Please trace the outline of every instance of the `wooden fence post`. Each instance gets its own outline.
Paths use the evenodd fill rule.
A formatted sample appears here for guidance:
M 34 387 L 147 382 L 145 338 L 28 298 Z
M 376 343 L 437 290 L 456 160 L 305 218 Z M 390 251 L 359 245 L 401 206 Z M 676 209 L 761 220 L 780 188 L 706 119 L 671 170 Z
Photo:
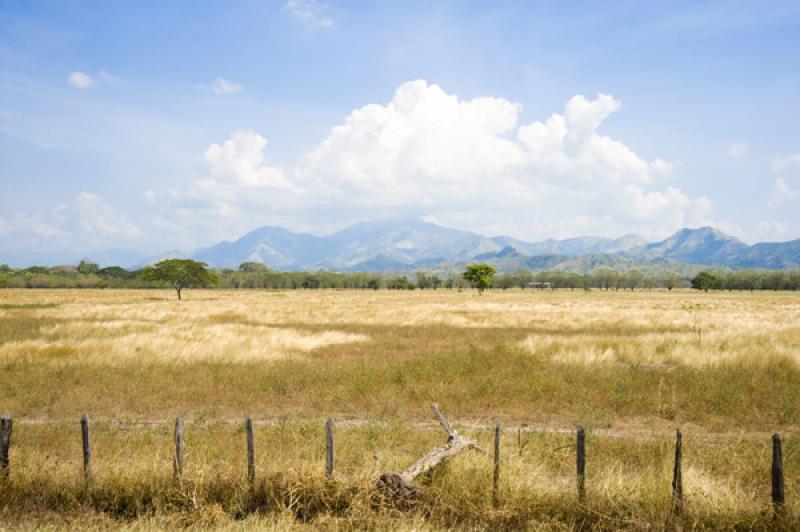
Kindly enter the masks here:
M 89 426 L 89 418 L 88 414 L 84 414 L 81 419 L 82 448 L 83 450 L 83 471 L 84 481 L 87 485 L 91 479 L 91 448 Z
M 182 481 L 184 461 L 184 435 L 183 437 L 184 422 L 182 418 L 178 416 L 175 423 L 175 453 L 173 465 L 174 480 L 178 482 Z
M 585 431 L 583 427 L 579 427 L 577 434 L 577 458 L 576 462 L 577 470 L 577 482 L 579 503 L 583 504 L 585 500 Z
M 672 486 L 673 507 L 679 514 L 682 510 L 683 491 L 682 476 L 682 434 L 680 430 L 676 430 L 676 438 L 674 464 Z
M 497 423 L 495 428 L 494 439 L 494 460 L 493 483 L 493 495 L 492 499 L 494 508 L 499 505 L 499 489 L 500 467 L 500 446 L 501 428 L 499 423 Z
M 9 456 L 9 452 L 11 440 L 12 428 L 12 418 L 10 414 L 6 413 L 0 417 L 0 473 L 3 479 L 7 479 L 9 476 L 10 465 Z
M 773 507 L 776 516 L 780 515 L 783 511 L 785 500 L 784 480 L 781 441 L 779 434 L 775 433 L 772 438 L 773 449 L 772 456 L 772 488 L 771 492 Z
M 254 483 L 255 475 L 254 439 L 252 418 L 248 417 L 245 422 L 247 450 L 247 477 L 248 481 L 251 485 Z
M 330 478 L 333 476 L 334 464 L 334 446 L 333 427 L 334 423 L 331 417 L 329 417 L 326 423 L 326 476 Z

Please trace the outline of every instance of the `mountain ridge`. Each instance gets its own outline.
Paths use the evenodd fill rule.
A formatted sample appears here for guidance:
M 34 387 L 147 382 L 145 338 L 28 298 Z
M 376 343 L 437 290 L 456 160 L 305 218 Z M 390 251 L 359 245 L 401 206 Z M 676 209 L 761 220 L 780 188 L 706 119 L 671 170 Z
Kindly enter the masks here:
M 310 233 L 297 233 L 278 226 L 261 226 L 232 241 L 224 241 L 185 255 L 215 268 L 236 268 L 243 262 L 260 262 L 274 269 L 285 270 L 380 271 L 455 270 L 472 261 L 490 262 L 503 272 L 518 269 L 548 269 L 583 272 L 599 267 L 622 269 L 682 268 L 686 265 L 700 265 L 728 268 L 800 268 L 800 241 L 758 243 L 750 245 L 713 227 L 684 228 L 660 241 L 649 242 L 634 234 L 617 238 L 595 237 L 577 237 L 561 240 L 552 239 L 530 242 L 506 236 L 487 237 L 473 232 L 446 227 L 419 219 L 391 219 L 374 222 L 361 222 L 327 236 L 317 236 Z

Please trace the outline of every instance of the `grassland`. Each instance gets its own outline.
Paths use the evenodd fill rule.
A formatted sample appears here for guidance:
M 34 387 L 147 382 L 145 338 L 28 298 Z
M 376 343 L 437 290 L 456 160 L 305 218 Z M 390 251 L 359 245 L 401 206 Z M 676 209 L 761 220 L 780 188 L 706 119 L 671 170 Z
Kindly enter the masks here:
M 0 524 L 156 528 L 184 525 L 280 529 L 296 526 L 379 528 L 663 528 L 677 524 L 670 516 L 670 476 L 673 429 L 684 431 L 686 511 L 679 525 L 688 528 L 771 528 L 778 525 L 769 514 L 770 434 L 783 434 L 788 504 L 784 527 L 798 526 L 800 475 L 800 295 L 791 293 L 706 294 L 691 292 L 492 291 L 485 294 L 449 291 L 190 291 L 180 303 L 167 291 L 2 290 L 0 296 L 0 408 L 15 415 L 11 479 L 0 491 Z M 435 401 L 466 432 L 489 448 L 494 421 L 504 425 L 501 505 L 491 507 L 491 460 L 477 453 L 460 455 L 426 482 L 429 488 L 419 506 L 401 511 L 375 503 L 374 471 L 400 470 L 444 438 L 430 419 L 429 404 Z M 182 487 L 171 484 L 171 423 L 178 414 L 187 420 L 187 473 Z M 574 429 L 579 423 L 588 429 L 587 501 L 582 507 L 574 500 Z M 79 416 L 87 411 L 92 418 L 95 476 L 89 490 L 80 485 Z M 258 482 L 252 491 L 244 484 L 244 416 L 256 419 Z M 322 473 L 325 417 L 337 419 L 336 483 L 326 482 Z

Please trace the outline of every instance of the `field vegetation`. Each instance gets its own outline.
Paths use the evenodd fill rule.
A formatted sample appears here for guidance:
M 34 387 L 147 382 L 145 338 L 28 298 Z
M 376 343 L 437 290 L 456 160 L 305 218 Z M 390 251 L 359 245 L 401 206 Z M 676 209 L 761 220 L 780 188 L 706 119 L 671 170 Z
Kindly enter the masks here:
M 168 290 L 6 290 L 0 291 L 0 409 L 14 414 L 10 479 L 0 486 L 0 526 L 118 526 L 164 528 L 191 526 L 287 528 L 295 526 L 428 529 L 445 528 L 718 528 L 763 529 L 800 527 L 800 294 L 787 292 L 488 290 L 479 298 L 476 291 L 436 290 L 187 290 L 181 302 Z M 491 457 L 466 451 L 422 482 L 429 488 L 415 505 L 399 508 L 386 503 L 375 488 L 376 472 L 401 470 L 445 438 L 429 413 L 435 401 L 459 428 L 489 450 L 495 421 L 503 425 L 500 504 L 491 505 Z M 775 431 L 783 435 L 787 488 L 786 514 L 776 522 L 770 510 L 770 436 Z M 670 484 L 675 428 L 684 431 L 684 513 L 671 516 Z M 188 468 L 180 485 L 172 483 L 172 426 L 176 415 L 186 418 Z M 587 429 L 587 496 L 583 505 L 576 500 L 574 431 L 579 424 Z M 89 487 L 82 484 L 79 417 L 86 412 L 92 420 L 93 477 Z M 258 477 L 252 489 L 245 483 L 244 417 L 254 418 Z M 329 415 L 336 420 L 336 469 L 332 482 L 324 477 L 324 421 Z

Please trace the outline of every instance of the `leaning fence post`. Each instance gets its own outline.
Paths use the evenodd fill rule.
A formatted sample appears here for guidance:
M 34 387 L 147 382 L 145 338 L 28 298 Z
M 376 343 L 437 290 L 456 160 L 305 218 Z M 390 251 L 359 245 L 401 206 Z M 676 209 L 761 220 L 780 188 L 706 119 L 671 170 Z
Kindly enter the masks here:
M 0 416 L 0 473 L 3 479 L 7 479 L 9 476 L 9 453 L 12 430 L 12 418 L 10 414 L 7 413 Z
M 326 474 L 329 478 L 333 476 L 334 462 L 334 446 L 333 427 L 334 423 L 331 417 L 329 417 L 326 423 Z
M 772 488 L 771 492 L 773 507 L 776 516 L 781 514 L 783 510 L 785 501 L 784 481 L 781 442 L 780 436 L 776 433 L 772 438 L 773 447 L 772 460 Z
M 500 444 L 501 428 L 499 423 L 497 423 L 495 428 L 494 439 L 494 460 L 493 483 L 493 506 L 496 507 L 499 505 L 499 489 L 500 467 Z
M 184 443 L 183 434 L 184 422 L 182 418 L 178 416 L 175 423 L 175 454 L 173 464 L 174 481 L 178 482 L 182 480 L 184 460 Z
M 252 420 L 249 416 L 245 424 L 247 448 L 247 478 L 249 483 L 253 484 L 255 477 L 254 445 L 253 425 Z
M 579 427 L 577 434 L 577 458 L 576 462 L 577 470 L 577 482 L 579 502 L 582 504 L 585 499 L 585 431 L 583 427 Z
M 83 450 L 83 469 L 84 481 L 87 485 L 91 479 L 91 448 L 89 428 L 89 418 L 88 414 L 84 414 L 81 419 L 82 448 Z
M 683 490 L 682 477 L 682 434 L 680 430 L 676 430 L 676 436 L 675 453 L 673 474 L 672 487 L 673 507 L 679 513 L 682 509 Z

